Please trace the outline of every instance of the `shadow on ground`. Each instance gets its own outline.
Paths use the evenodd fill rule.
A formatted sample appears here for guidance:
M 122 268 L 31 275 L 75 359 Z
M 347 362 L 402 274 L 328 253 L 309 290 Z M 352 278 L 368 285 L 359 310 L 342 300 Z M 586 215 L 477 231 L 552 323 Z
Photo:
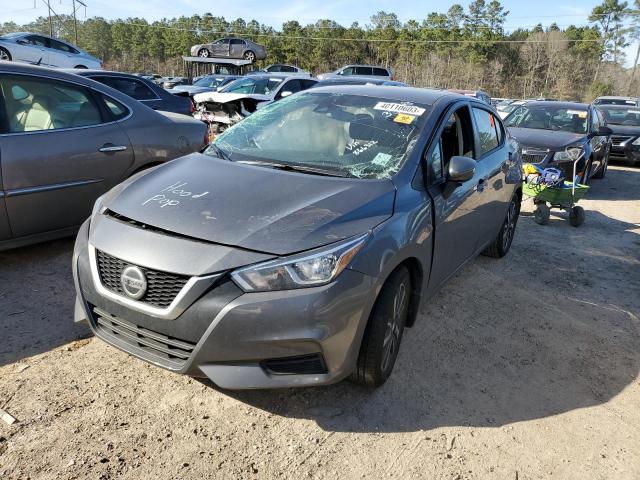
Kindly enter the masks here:
M 17 361 L 23 358 L 42 353 L 80 338 L 91 335 L 87 326 L 73 324 L 73 309 L 75 294 L 71 271 L 71 259 L 74 239 L 64 239 L 8 251 L 0 252 L 0 366 Z

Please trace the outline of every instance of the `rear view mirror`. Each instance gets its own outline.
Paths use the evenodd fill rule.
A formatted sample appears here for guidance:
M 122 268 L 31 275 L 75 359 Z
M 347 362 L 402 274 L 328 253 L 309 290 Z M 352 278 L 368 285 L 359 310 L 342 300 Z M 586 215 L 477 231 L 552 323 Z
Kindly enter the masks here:
M 448 170 L 448 181 L 462 183 L 471 179 L 474 175 L 476 167 L 476 161 L 472 158 L 460 156 L 453 156 L 450 160 Z

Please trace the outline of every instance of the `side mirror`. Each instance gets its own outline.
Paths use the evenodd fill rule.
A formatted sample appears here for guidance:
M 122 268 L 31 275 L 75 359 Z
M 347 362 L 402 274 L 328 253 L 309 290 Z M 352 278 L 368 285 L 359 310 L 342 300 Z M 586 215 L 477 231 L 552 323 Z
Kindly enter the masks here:
M 289 91 L 282 91 L 280 97 L 282 98 L 292 95 L 293 92 Z
M 597 135 L 600 136 L 609 136 L 613 134 L 613 130 L 609 127 L 605 126 L 600 126 L 597 132 Z
M 452 182 L 461 183 L 465 182 L 471 179 L 474 175 L 477 163 L 474 159 L 468 157 L 458 156 L 454 156 L 449 160 L 448 175 L 448 181 Z

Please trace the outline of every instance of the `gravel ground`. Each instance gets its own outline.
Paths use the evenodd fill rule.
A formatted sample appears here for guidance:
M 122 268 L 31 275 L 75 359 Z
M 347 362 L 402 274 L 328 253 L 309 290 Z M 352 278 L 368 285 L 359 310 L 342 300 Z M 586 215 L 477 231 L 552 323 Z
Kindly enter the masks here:
M 394 374 L 382 388 L 371 392 L 346 382 L 329 387 L 294 390 L 230 392 L 155 368 L 92 338 L 86 326 L 72 324 L 73 289 L 70 269 L 71 239 L 0 253 L 0 406 L 18 419 L 11 427 L 0 420 L 0 479 L 310 478 L 548 479 L 639 479 L 640 467 L 640 169 L 612 167 L 604 180 L 594 180 L 586 207 L 586 224 L 576 230 L 563 216 L 554 216 L 547 227 L 534 224 L 531 201 L 525 202 L 511 253 L 502 261 L 482 257 L 471 262 L 424 309 L 415 327 L 406 333 Z

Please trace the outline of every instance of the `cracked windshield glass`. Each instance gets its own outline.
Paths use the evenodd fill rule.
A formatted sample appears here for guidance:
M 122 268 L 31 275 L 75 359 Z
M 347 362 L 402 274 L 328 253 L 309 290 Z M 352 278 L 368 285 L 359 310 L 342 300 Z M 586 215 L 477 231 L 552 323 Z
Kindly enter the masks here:
M 218 137 L 205 153 L 235 161 L 281 168 L 312 170 L 319 174 L 372 179 L 387 179 L 395 174 L 410 153 L 418 136 L 421 123 L 427 110 L 427 106 L 408 103 L 391 103 L 383 99 L 364 96 L 318 92 L 304 94 L 283 99 L 260 110 Z

